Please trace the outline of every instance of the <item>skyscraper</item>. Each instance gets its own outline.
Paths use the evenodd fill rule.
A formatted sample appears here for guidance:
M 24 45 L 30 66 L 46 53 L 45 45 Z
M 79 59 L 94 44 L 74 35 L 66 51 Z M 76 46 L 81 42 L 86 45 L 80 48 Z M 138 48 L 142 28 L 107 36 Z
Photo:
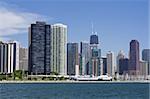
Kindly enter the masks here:
M 114 53 L 111 51 L 110 50 L 107 54 L 107 71 L 108 75 L 113 76 L 114 76 L 115 72 L 114 59 Z
M 125 54 L 124 54 L 123 50 L 120 50 L 116 58 L 117 66 L 117 70 L 116 70 L 118 74 L 119 72 L 119 61 L 120 59 L 124 59 L 125 58 Z
M 148 73 L 150 76 L 150 49 L 143 49 L 142 54 L 142 60 L 146 61 L 147 63 L 148 61 Z
M 16 70 L 19 70 L 19 50 L 20 44 L 16 41 L 10 41 L 6 43 L 0 42 L 0 72 L 3 73 L 12 73 Z
M 96 34 L 92 34 L 90 37 L 90 53 L 91 51 L 90 56 L 90 69 L 89 67 L 90 71 L 90 75 L 96 76 L 100 76 L 101 72 L 101 65 L 100 67 L 101 63 L 101 49 L 98 49 L 98 43 L 99 45 L 98 36 Z
M 136 40 L 132 40 L 130 43 L 130 50 L 129 61 L 130 61 L 128 69 L 129 71 L 129 75 L 138 75 L 139 73 L 140 66 L 139 65 L 139 42 Z
M 90 54 L 90 48 L 89 43 L 83 42 L 81 42 L 80 45 L 80 65 L 81 75 L 89 75 L 89 68 Z
M 50 45 L 51 49 L 51 70 L 52 72 L 56 72 L 62 75 L 66 75 L 67 73 L 67 49 L 66 50 L 67 44 L 67 26 L 62 24 L 58 24 L 60 23 L 57 24 L 53 24 L 51 27 L 51 47 Z
M 121 75 L 123 75 L 124 73 L 124 75 L 128 72 L 129 60 L 128 58 L 122 58 L 120 59 L 119 60 L 119 72 L 117 72 Z
M 19 52 L 19 69 L 21 70 L 28 71 L 28 49 L 23 47 L 20 47 Z
M 148 74 L 148 62 L 146 61 L 141 61 L 139 62 L 140 66 L 140 75 L 142 75 L 147 76 Z
M 29 29 L 29 73 L 32 74 L 30 73 L 37 74 L 49 74 L 50 72 L 50 53 L 51 45 L 50 47 L 51 39 L 51 26 L 46 24 L 45 22 L 36 22 L 36 24 L 31 24 L 31 27 Z
M 79 56 L 78 51 L 78 43 L 67 43 L 67 75 L 75 75 L 76 73 L 76 66 L 79 65 L 79 59 L 78 54 Z
M 102 66 L 100 67 L 103 67 L 103 75 L 106 75 L 107 73 L 107 58 L 106 57 L 102 57 Z

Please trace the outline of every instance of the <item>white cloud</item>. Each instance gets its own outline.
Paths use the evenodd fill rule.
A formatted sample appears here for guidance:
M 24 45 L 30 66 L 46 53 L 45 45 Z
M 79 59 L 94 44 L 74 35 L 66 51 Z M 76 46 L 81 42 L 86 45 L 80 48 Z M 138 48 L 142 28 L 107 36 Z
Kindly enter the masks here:
M 48 18 L 45 16 L 40 15 L 35 13 L 27 12 L 18 11 L 15 9 L 8 7 L 8 4 L 7 6 L 1 5 L 0 6 L 0 36 L 6 36 L 15 34 L 28 32 L 28 27 L 29 27 L 31 23 L 36 23 L 34 22 L 38 20 L 46 21 Z

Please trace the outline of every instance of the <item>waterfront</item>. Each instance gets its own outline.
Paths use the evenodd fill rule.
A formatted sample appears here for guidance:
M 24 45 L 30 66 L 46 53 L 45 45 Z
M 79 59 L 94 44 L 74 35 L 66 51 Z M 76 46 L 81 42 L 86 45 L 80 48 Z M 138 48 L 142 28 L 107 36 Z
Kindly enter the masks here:
M 116 82 L 118 83 L 112 82 L 104 82 L 96 83 L 92 82 L 90 83 L 86 82 L 78 83 L 64 83 L 66 82 L 57 83 L 53 82 L 49 83 L 29 83 L 25 82 L 27 83 L 17 83 L 19 84 L 13 83 L 1 83 L 0 86 L 0 99 L 84 99 L 82 98 L 89 99 L 149 99 L 149 87 L 150 87 L 149 83 L 144 82 L 142 83 L 143 82 L 122 83 Z

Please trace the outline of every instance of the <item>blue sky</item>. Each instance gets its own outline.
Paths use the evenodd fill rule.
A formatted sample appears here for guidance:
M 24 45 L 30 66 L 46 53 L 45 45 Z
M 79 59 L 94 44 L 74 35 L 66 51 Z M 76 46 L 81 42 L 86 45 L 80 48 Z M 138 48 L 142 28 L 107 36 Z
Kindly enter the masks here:
M 144 48 L 149 48 L 149 43 L 148 45 L 150 35 L 148 29 L 148 0 L 0 0 L 0 10 L 3 9 L 8 12 L 12 12 L 16 15 L 14 19 L 21 17 L 18 23 L 12 23 L 11 24 L 17 27 L 12 27 L 12 31 L 6 31 L 5 35 L 2 30 L 10 28 L 10 26 L 5 27 L 5 28 L 0 30 L 0 38 L 5 39 L 11 39 L 18 40 L 21 44 L 23 46 L 27 47 L 28 41 L 28 28 L 29 24 L 34 22 L 37 20 L 43 20 L 50 24 L 57 23 L 63 23 L 68 25 L 68 42 L 73 42 L 88 41 L 92 31 L 91 26 L 92 21 L 94 25 L 94 29 L 97 33 L 99 37 L 100 43 L 100 47 L 102 50 L 102 55 L 105 55 L 107 51 L 114 51 L 116 55 L 120 50 L 124 50 L 127 56 L 129 49 L 129 42 L 133 39 L 139 40 L 140 46 L 140 51 Z M 2 17 L 0 21 L 6 17 Z M 11 22 L 10 17 L 8 17 L 10 21 Z M 7 24 L 7 21 L 9 25 L 9 23 L 6 18 Z M 20 27 L 18 29 L 18 24 Z

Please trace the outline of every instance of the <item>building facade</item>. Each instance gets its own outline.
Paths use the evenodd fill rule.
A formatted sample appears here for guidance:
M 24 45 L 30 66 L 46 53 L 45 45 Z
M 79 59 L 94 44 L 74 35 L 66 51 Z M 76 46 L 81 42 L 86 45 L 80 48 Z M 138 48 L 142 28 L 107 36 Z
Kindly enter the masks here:
M 0 73 L 6 73 L 10 74 L 8 73 L 12 73 L 16 70 L 19 70 L 19 50 L 20 44 L 16 41 L 10 41 L 6 43 L 0 42 Z
M 67 46 L 67 26 L 63 24 L 61 24 L 57 23 L 59 24 L 53 24 L 51 27 L 51 70 L 52 72 L 56 72 L 61 75 L 66 75 L 67 73 L 67 48 L 66 50 Z
M 90 70 L 90 75 L 95 76 L 100 76 L 101 74 L 101 49 L 98 49 L 99 42 L 98 37 L 98 35 L 94 34 L 90 36 L 90 65 L 89 72 Z
M 89 43 L 84 42 L 80 42 L 80 74 L 83 75 L 89 75 L 89 69 L 90 55 L 90 48 Z
M 51 26 L 46 24 L 45 22 L 36 22 L 36 24 L 31 24 L 31 27 L 29 29 L 29 69 L 28 67 L 29 71 L 29 74 L 49 74 L 50 72 L 50 51 L 51 47 L 50 45 L 51 37 L 50 39 L 51 35 Z
M 120 65 L 119 67 L 119 61 L 120 59 L 124 59 L 125 57 L 125 55 L 123 51 L 124 50 L 120 50 L 116 58 L 116 64 L 117 62 L 116 67 L 116 72 L 119 73 L 119 69 Z
M 19 65 L 20 69 L 19 67 L 20 70 L 28 71 L 28 49 L 26 48 L 20 47 L 19 52 Z
M 148 74 L 148 62 L 146 61 L 140 61 L 140 75 L 142 75 L 147 76 Z
M 102 66 L 100 67 L 103 67 L 103 75 L 106 75 L 107 73 L 107 58 L 106 57 L 102 57 Z
M 107 54 L 107 74 L 111 76 L 114 76 L 115 72 L 114 59 L 114 53 L 111 51 L 110 50 Z
M 76 73 L 76 66 L 78 65 L 79 67 L 79 60 L 78 47 L 78 43 L 67 43 L 67 75 L 75 75 Z
M 122 58 L 120 59 L 119 60 L 119 75 L 124 75 L 128 73 L 129 59 L 127 58 Z
M 129 60 L 130 61 L 128 69 L 129 71 L 129 75 L 139 75 L 140 73 L 139 68 L 140 70 L 139 59 L 139 42 L 136 40 L 132 40 L 130 43 L 130 47 Z
M 148 73 L 150 76 L 150 49 L 143 49 L 142 54 L 142 60 L 148 62 Z

